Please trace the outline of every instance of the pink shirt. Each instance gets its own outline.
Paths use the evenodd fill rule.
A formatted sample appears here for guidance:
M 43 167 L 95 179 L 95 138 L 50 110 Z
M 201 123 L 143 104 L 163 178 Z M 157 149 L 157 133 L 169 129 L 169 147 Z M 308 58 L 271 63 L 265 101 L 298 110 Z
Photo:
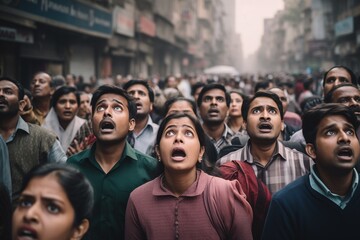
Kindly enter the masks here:
M 182 196 L 177 197 L 162 185 L 163 175 L 139 187 L 132 192 L 129 199 L 126 212 L 125 231 L 125 239 L 225 239 L 224 233 L 227 234 L 226 239 L 252 239 L 251 227 L 252 221 L 252 211 L 238 182 L 236 181 L 229 181 L 219 178 L 210 176 L 202 171 L 198 171 L 197 179 Z M 220 233 L 217 232 L 221 229 Z

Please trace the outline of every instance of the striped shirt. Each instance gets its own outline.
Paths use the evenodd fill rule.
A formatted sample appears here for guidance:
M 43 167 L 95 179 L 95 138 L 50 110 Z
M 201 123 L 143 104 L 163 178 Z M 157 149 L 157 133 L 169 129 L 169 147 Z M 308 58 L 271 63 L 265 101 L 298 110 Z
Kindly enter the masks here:
M 254 159 L 250 151 L 251 144 L 249 140 L 244 147 L 238 150 L 229 153 L 218 160 L 218 164 L 223 164 L 229 161 L 234 160 L 246 161 L 246 162 L 250 163 L 257 177 L 265 183 L 272 194 L 280 190 L 285 187 L 289 183 L 306 174 L 310 171 L 310 167 L 313 163 L 312 159 L 306 155 L 296 150 L 291 149 L 286 147 L 278 140 L 274 152 L 268 163 L 264 166 Z
M 225 124 L 225 128 L 223 133 L 220 139 L 216 140 L 208 135 L 211 141 L 214 145 L 218 153 L 219 153 L 222 148 L 226 146 L 231 145 L 231 141 L 232 137 L 236 134 L 230 129 L 227 124 Z

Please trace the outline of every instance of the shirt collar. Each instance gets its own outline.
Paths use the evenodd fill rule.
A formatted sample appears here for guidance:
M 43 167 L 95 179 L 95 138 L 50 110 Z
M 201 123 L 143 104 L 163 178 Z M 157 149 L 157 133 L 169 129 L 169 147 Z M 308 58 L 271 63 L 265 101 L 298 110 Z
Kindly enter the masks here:
M 277 140 L 276 143 L 276 145 L 273 153 L 271 158 L 272 160 L 274 156 L 280 155 L 281 159 L 286 161 L 285 155 L 286 156 L 285 150 L 285 146 L 281 143 L 283 142 Z M 244 148 L 246 152 L 246 156 L 248 160 L 248 162 L 254 162 L 254 160 L 250 150 L 251 144 L 251 139 L 249 139 L 244 147 Z
M 15 130 L 11 136 L 6 140 L 6 143 L 12 142 L 15 137 L 18 131 L 22 131 L 28 134 L 29 134 L 29 127 L 27 123 L 19 116 L 19 117 Z

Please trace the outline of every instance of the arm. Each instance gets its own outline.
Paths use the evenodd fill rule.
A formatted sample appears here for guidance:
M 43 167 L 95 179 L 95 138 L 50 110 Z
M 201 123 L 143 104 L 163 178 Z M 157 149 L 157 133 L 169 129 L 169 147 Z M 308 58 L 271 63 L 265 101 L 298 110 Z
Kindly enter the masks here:
M 139 217 L 137 212 L 136 207 L 130 195 L 130 197 L 127 204 L 125 219 L 125 239 L 134 240 L 139 239 L 146 239 L 146 235 L 143 230 L 140 224 Z
M 59 141 L 59 140 L 56 139 L 49 152 L 48 153 L 48 161 L 51 162 L 58 162 L 65 163 L 67 159 L 67 157 Z

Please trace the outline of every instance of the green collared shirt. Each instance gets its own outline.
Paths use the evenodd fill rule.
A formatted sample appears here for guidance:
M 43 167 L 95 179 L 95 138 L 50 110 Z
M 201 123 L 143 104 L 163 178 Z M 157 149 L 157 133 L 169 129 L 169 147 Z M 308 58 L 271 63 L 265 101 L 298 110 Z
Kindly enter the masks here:
M 95 204 L 92 218 L 90 222 L 90 229 L 86 239 L 124 239 L 125 212 L 129 196 L 132 191 L 139 186 L 155 178 L 159 173 L 157 160 L 149 156 L 145 155 L 134 149 L 126 142 L 123 153 L 120 159 L 108 173 L 104 172 L 96 160 L 95 156 L 96 142 L 91 148 L 69 158 L 67 162 L 74 165 L 84 173 L 91 183 L 94 189 Z
M 354 168 L 353 171 L 353 178 L 351 187 L 349 191 L 346 195 L 345 197 L 331 192 L 318 176 L 316 171 L 315 168 L 316 164 L 311 167 L 309 178 L 310 178 L 310 184 L 313 189 L 327 198 L 333 202 L 337 205 L 343 210 L 350 201 L 357 187 L 359 181 L 359 177 L 357 172 Z

